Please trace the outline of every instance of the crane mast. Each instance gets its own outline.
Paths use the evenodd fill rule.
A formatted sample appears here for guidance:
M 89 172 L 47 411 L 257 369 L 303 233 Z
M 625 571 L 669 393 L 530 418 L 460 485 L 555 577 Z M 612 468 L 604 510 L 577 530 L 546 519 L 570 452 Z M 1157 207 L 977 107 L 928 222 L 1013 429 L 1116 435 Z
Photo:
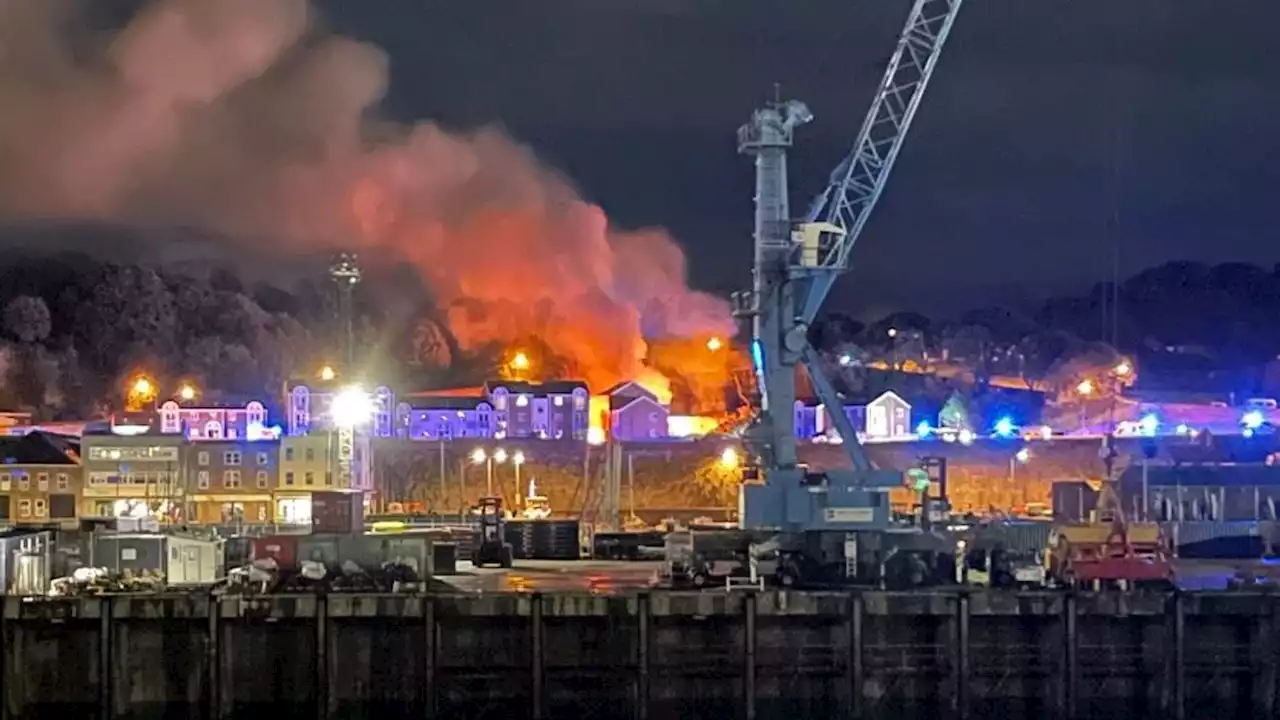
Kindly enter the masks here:
M 794 533 L 881 530 L 891 524 L 887 490 L 902 485 L 899 471 L 872 469 L 834 386 L 822 371 L 817 351 L 807 341 L 808 330 L 837 276 L 847 270 L 850 252 L 883 189 L 963 0 L 916 0 L 870 109 L 859 130 L 850 154 L 836 167 L 824 192 L 816 199 L 802 223 L 793 229 L 788 203 L 787 153 L 796 129 L 814 119 L 806 106 L 797 100 L 773 102 L 754 112 L 750 121 L 738 130 L 739 153 L 754 155 L 756 178 L 753 288 L 734 297 L 736 314 L 753 320 L 752 356 L 760 391 L 760 411 L 744 436 L 760 467 L 762 483 L 743 483 L 741 517 L 743 527 Z M 796 414 L 796 366 L 804 368 L 841 438 L 852 468 L 811 471 L 797 461 Z

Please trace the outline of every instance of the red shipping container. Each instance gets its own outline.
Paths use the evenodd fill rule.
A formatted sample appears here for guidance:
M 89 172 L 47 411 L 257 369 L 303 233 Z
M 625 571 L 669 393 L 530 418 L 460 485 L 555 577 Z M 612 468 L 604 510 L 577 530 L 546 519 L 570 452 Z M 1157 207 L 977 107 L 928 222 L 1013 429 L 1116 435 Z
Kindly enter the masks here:
M 252 559 L 257 560 L 267 558 L 273 558 L 281 568 L 295 569 L 296 565 L 297 551 L 297 538 L 293 536 L 270 536 L 261 538 L 254 538 L 252 545 Z
M 364 532 L 363 495 L 358 493 L 326 492 L 317 492 L 312 494 L 312 524 L 313 532 L 328 533 L 341 533 Z

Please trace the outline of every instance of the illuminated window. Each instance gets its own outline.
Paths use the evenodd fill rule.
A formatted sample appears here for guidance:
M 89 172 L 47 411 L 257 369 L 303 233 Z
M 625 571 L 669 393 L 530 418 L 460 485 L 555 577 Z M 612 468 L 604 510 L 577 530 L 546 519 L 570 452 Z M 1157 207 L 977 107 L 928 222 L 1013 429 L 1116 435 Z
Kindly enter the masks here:
M 212 439 L 222 439 L 222 425 L 216 421 L 209 421 L 205 426 L 205 437 Z
M 37 482 L 38 490 L 42 492 L 47 492 L 49 489 L 49 474 L 46 472 L 42 472 L 37 474 Z
M 527 407 L 529 403 L 528 396 L 524 395 L 518 395 L 516 401 L 517 407 Z

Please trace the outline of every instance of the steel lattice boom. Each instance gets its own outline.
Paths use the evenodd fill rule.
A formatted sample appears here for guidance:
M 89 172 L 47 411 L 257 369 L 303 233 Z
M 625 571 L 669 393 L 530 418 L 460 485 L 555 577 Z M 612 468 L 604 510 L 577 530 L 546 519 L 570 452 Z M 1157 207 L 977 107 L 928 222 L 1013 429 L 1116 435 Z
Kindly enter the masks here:
M 832 173 L 827 189 L 816 198 L 806 217 L 807 222 L 821 222 L 839 228 L 838 232 L 826 232 L 820 242 L 818 267 L 829 272 L 815 272 L 804 302 L 802 321 L 807 324 L 813 321 L 837 274 L 847 269 L 850 253 L 885 186 L 963 0 L 916 0 L 871 107 L 862 124 L 851 152 Z

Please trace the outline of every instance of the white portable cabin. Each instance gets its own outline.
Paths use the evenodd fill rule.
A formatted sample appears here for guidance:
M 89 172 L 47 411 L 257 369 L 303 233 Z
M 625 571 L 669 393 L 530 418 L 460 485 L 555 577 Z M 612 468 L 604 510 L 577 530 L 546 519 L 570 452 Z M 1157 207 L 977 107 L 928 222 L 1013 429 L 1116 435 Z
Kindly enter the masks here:
M 138 574 L 157 570 L 163 574 L 166 585 L 175 586 L 216 584 L 222 573 L 222 541 L 181 535 L 150 533 L 100 533 L 94 539 L 94 565 L 112 572 L 131 571 Z

